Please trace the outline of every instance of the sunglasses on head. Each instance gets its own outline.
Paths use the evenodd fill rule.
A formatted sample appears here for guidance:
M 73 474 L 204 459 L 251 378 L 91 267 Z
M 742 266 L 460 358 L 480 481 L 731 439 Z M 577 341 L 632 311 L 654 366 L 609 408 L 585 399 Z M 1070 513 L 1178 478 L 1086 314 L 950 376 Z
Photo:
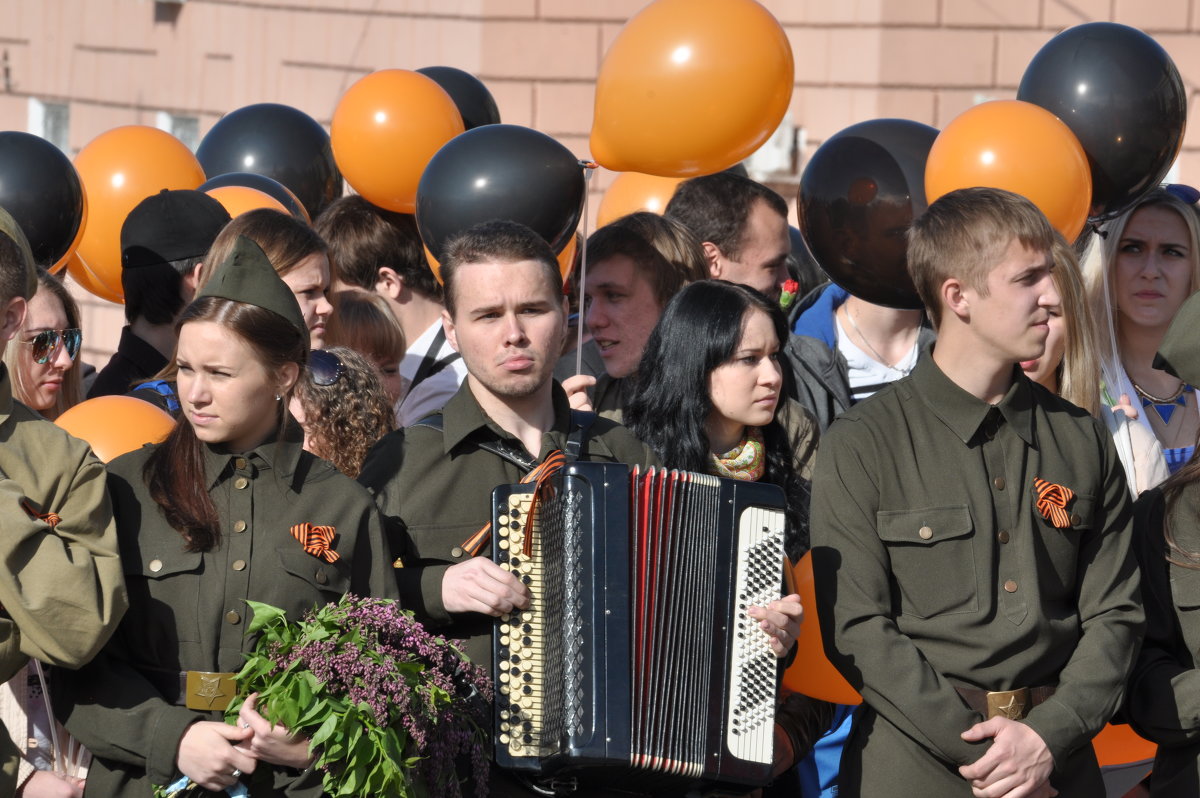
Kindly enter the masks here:
M 32 348 L 32 357 L 36 364 L 46 364 L 54 354 L 60 343 L 65 347 L 70 359 L 74 361 L 78 354 L 82 343 L 82 331 L 78 328 L 56 330 L 42 330 L 24 342 Z
M 328 386 L 334 384 L 345 375 L 346 371 L 343 363 L 337 355 L 323 350 L 311 350 L 308 363 L 312 382 L 319 386 Z

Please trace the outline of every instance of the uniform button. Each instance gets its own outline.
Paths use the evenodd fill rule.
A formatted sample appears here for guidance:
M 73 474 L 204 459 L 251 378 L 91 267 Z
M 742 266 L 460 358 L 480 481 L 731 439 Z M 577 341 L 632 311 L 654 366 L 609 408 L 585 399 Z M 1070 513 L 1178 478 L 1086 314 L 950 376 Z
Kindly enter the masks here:
M 232 569 L 235 571 L 243 571 L 246 567 L 246 562 L 240 559 L 236 560 L 232 563 Z
M 462 548 L 457 546 L 452 549 L 451 554 L 454 558 L 458 558 L 462 557 L 464 552 Z
M 1070 521 L 1072 525 L 1080 525 L 1082 521 L 1082 517 L 1077 513 L 1070 516 Z
M 933 532 L 931 528 L 927 526 L 923 526 L 919 529 L 918 534 L 922 539 L 927 540 L 931 539 L 933 535 Z
M 240 623 L 241 619 L 240 615 L 235 611 L 231 610 L 225 614 L 225 620 L 229 623 L 235 625 Z
M 318 570 L 315 574 L 314 578 L 316 582 L 320 585 L 326 585 L 328 582 L 328 577 L 323 570 Z
M 235 480 L 234 485 L 236 489 L 241 490 L 245 489 L 248 486 L 249 482 L 245 477 L 240 477 Z
M 156 573 L 162 569 L 163 565 L 162 561 L 158 559 L 154 559 L 149 562 L 148 566 L 150 571 Z
M 997 537 L 998 541 L 1002 544 L 1006 544 L 1010 541 L 1010 536 L 1008 531 L 1003 530 L 998 533 Z
M 1007 580 L 1003 586 L 1005 591 L 1011 593 L 1015 593 L 1018 588 L 1017 584 L 1015 580 Z
M 241 470 L 247 468 L 247 462 L 245 458 L 239 457 L 235 459 L 235 468 Z
M 993 481 L 994 486 L 998 490 L 1003 490 L 1005 486 L 1005 479 L 1002 477 L 996 477 Z
M 243 520 L 239 520 L 234 523 L 233 528 L 234 533 L 241 533 L 245 531 L 247 527 L 247 523 Z

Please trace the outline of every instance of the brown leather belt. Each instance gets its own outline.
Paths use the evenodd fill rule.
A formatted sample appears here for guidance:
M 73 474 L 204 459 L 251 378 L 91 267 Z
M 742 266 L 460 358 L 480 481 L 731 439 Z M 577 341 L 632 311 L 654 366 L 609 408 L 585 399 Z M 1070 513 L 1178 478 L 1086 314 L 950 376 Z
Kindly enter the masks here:
M 1056 688 L 1051 686 L 1028 688 L 1024 687 L 1006 691 L 987 691 L 975 688 L 955 686 L 956 690 L 968 706 L 988 719 L 999 716 L 1014 720 L 1023 720 L 1032 709 L 1045 701 L 1055 693 Z

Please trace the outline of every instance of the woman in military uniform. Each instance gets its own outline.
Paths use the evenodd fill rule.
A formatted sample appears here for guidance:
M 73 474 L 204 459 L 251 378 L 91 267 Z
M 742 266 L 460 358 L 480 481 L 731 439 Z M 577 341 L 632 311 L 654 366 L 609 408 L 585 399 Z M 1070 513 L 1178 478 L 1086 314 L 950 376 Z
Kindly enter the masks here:
M 110 642 L 93 664 L 70 676 L 57 698 L 58 715 L 95 756 L 85 794 L 109 797 L 151 795 L 152 785 L 170 786 L 184 776 L 209 790 L 222 791 L 242 781 L 252 797 L 320 795 L 321 777 L 309 768 L 308 742 L 266 722 L 249 701 L 234 726 L 223 723 L 222 711 L 236 694 L 232 679 L 254 641 L 243 634 L 252 616 L 247 599 L 282 607 L 294 621 L 313 606 L 335 601 L 345 593 L 393 597 L 395 588 L 375 506 L 365 490 L 301 448 L 301 435 L 284 409 L 298 379 L 304 379 L 310 338 L 297 302 L 257 245 L 243 237 L 181 317 L 176 359 L 183 419 L 165 441 L 117 459 L 110 466 L 110 488 L 131 608 Z

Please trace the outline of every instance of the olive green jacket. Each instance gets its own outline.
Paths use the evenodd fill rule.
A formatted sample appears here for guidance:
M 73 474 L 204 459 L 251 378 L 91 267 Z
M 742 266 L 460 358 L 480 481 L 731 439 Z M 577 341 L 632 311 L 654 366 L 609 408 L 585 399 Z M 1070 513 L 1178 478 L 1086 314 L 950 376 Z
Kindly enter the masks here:
M 65 678 L 55 696 L 56 712 L 68 728 L 95 756 L 88 780 L 88 795 L 147 796 L 152 784 L 168 785 L 177 779 L 176 754 L 185 728 L 199 720 L 221 720 L 221 713 L 190 711 L 178 701 L 181 671 L 238 672 L 255 641 L 244 634 L 252 615 L 245 602 L 250 599 L 280 607 L 295 621 L 310 608 L 335 601 L 346 593 L 394 598 L 396 592 L 378 513 L 368 493 L 328 463 L 307 453 L 290 437 L 235 456 L 203 444 L 206 485 L 218 511 L 221 542 L 209 552 L 187 551 L 184 540 L 150 496 L 142 470 L 155 446 L 148 446 L 112 461 L 109 479 L 131 607 L 112 639 L 90 666 Z M 251 796 L 320 795 L 320 774 L 262 766 L 251 779 Z M 301 523 L 335 526 L 336 536 L 331 546 L 341 557 L 332 563 L 307 552 L 289 530 Z
M 844 764 L 856 745 L 861 755 L 862 785 L 891 784 L 894 795 L 970 795 L 955 768 L 976 761 L 991 743 L 966 743 L 959 735 L 981 719 L 959 696 L 954 685 L 997 691 L 1025 687 L 1056 686 L 1057 692 L 1024 719 L 1047 744 L 1059 773 L 1076 772 L 1073 755 L 1092 756 L 1087 743 L 1115 712 L 1144 627 L 1136 565 L 1130 545 L 1130 496 L 1109 434 L 1094 418 L 1016 373 L 1011 390 L 992 408 L 954 384 L 928 357 L 911 374 L 843 414 L 823 437 L 814 477 L 812 527 L 816 597 L 827 654 L 876 715 L 850 742 Z M 888 739 L 908 739 L 946 774 L 913 792 L 905 792 L 904 773 L 918 771 L 871 749 L 871 725 L 900 730 Z M 1063 486 L 1074 492 L 1058 527 L 1039 510 L 1035 478 Z M 1073 784 L 1051 781 L 1062 792 Z
M 452 616 L 442 604 L 442 579 L 448 567 L 471 558 L 462 545 L 492 519 L 491 496 L 497 486 L 517 483 L 525 474 L 516 465 L 476 445 L 479 440 L 504 441 L 525 451 L 520 441 L 487 418 L 466 382 L 442 410 L 443 431 L 418 425 L 386 435 L 369 453 L 358 480 L 373 492 L 388 525 L 389 535 L 405 566 L 395 571 L 403 604 L 439 634 L 463 640 L 466 654 L 490 673 L 493 618 L 475 612 Z M 646 466 L 657 464 L 656 456 L 621 425 L 598 417 L 592 427 L 581 459 Z M 556 383 L 554 393 L 555 420 L 552 429 L 544 435 L 538 461 L 555 449 L 564 449 L 569 432 L 570 409 L 565 395 Z M 490 545 L 479 553 L 490 557 Z
M 13 399 L 8 370 L 0 363 L 0 563 L 0 681 L 8 681 L 31 657 L 66 668 L 77 668 L 92 658 L 113 632 L 127 605 L 111 507 L 105 488 L 105 468 L 86 445 Z M 16 752 L 7 736 L 0 733 L 0 795 L 10 795 L 15 788 Z
M 1200 677 L 1195 654 L 1200 647 L 1200 556 L 1192 557 L 1188 568 L 1189 554 L 1200 554 L 1200 495 L 1195 484 L 1186 486 L 1167 512 L 1161 489 L 1156 488 L 1142 494 L 1135 505 L 1135 539 L 1141 570 L 1147 622 L 1146 635 L 1129 684 L 1124 712 L 1135 730 L 1159 745 L 1153 771 L 1151 796 L 1195 798 L 1200 792 Z M 1167 526 L 1182 551 L 1171 552 L 1164 537 Z

